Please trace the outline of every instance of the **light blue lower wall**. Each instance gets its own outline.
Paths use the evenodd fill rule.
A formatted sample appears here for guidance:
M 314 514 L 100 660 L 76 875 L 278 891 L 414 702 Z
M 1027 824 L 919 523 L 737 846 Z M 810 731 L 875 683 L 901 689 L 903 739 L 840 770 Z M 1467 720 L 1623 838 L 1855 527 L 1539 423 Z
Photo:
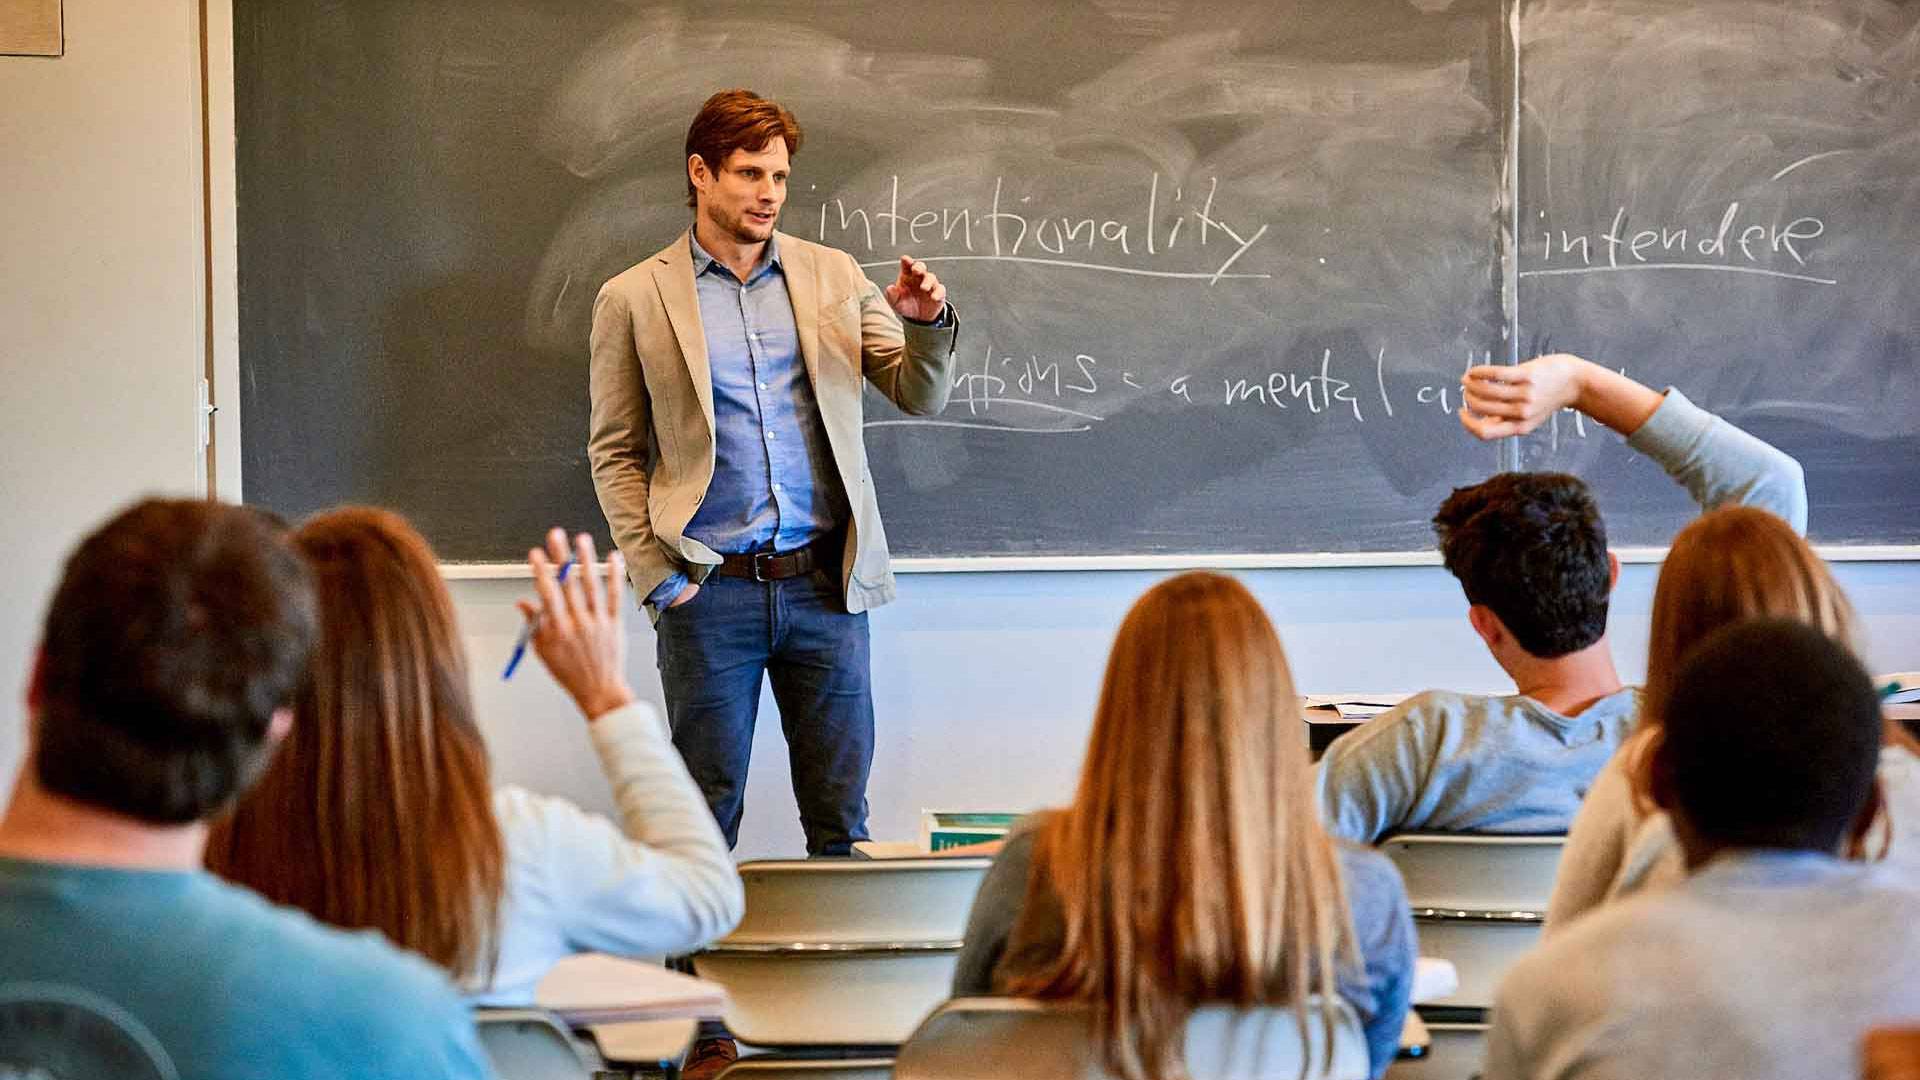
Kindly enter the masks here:
M 880 838 L 910 838 L 922 807 L 1027 809 L 1070 798 L 1111 636 L 1131 601 L 1163 574 L 1081 571 L 1044 573 L 902 574 L 899 600 L 871 616 L 878 739 L 870 796 L 872 832 Z M 1366 690 L 1403 691 L 1438 685 L 1491 690 L 1510 686 L 1468 627 L 1458 586 L 1440 567 L 1241 571 L 1239 575 L 1261 599 L 1278 627 L 1302 692 Z M 511 602 L 526 587 L 518 582 L 464 582 L 453 585 L 475 666 L 476 694 L 501 777 L 564 793 L 603 811 L 611 805 L 579 721 L 538 666 L 531 664 L 507 686 L 497 676 L 518 624 Z M 1920 563 L 1849 563 L 1835 567 L 1868 626 L 1868 657 L 1876 670 L 1920 669 Z M 770 697 L 764 698 L 739 852 L 744 857 L 797 853 L 802 846 L 777 719 Z M 1636 680 L 1644 670 L 1646 624 L 1657 567 L 1627 566 L 1616 594 L 1610 631 L 1623 677 Z M 641 695 L 660 700 L 652 631 L 636 617 L 629 666 Z

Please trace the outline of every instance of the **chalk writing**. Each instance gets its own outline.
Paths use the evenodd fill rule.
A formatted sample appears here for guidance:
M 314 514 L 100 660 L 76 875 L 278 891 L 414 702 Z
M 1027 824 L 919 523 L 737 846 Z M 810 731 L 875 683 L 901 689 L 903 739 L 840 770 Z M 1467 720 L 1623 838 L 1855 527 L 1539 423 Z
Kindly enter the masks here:
M 1783 215 L 1765 223 L 1745 219 L 1741 202 L 1729 201 L 1715 228 L 1658 222 L 1641 227 L 1631 221 L 1627 206 L 1617 207 L 1607 228 L 1596 233 L 1551 227 L 1543 210 L 1538 214 L 1542 223 L 1524 253 L 1534 257 L 1534 264 L 1517 271 L 1523 277 L 1649 270 L 1683 270 L 1740 273 L 1834 286 L 1837 280 L 1809 270 L 1809 257 L 1815 242 L 1827 232 L 1824 220 L 1803 215 L 1782 221 Z
M 1000 353 L 989 344 L 956 373 L 950 408 L 941 418 L 892 418 L 868 422 L 868 426 L 920 426 L 974 428 L 1006 432 L 1045 434 L 1086 431 L 1145 390 L 1173 399 L 1178 409 L 1215 407 L 1265 409 L 1278 419 L 1297 416 L 1297 422 L 1402 422 L 1420 412 L 1455 415 L 1463 405 L 1458 378 L 1398 385 L 1398 409 L 1386 375 L 1389 352 L 1384 346 L 1363 357 L 1345 358 L 1326 346 L 1306 369 L 1279 368 L 1253 372 L 1186 372 L 1158 377 L 1130 370 L 1128 365 L 1082 353 L 1065 358 Z M 1372 368 L 1373 387 L 1368 390 L 1345 374 L 1355 366 Z M 1461 370 L 1493 362 L 1490 351 L 1468 352 Z M 1546 430 L 1556 449 L 1562 440 L 1561 417 L 1556 412 Z M 1567 408 L 1576 437 L 1589 435 L 1584 416 Z
M 1271 278 L 1271 274 L 1241 267 L 1242 259 L 1268 234 L 1268 225 L 1235 224 L 1218 208 L 1220 181 L 1209 177 L 1203 197 L 1190 200 L 1183 185 L 1167 191 L 1158 172 L 1146 177 L 1138 210 L 1114 215 L 1050 214 L 1032 206 L 1032 194 L 1013 195 L 1004 176 L 995 176 L 981 204 L 902 207 L 899 175 L 891 176 L 883 199 L 862 205 L 843 195 L 828 196 L 817 206 L 816 239 L 857 254 L 910 249 L 927 262 L 997 261 L 1216 283 L 1226 280 Z M 862 267 L 886 266 L 890 260 L 862 261 Z

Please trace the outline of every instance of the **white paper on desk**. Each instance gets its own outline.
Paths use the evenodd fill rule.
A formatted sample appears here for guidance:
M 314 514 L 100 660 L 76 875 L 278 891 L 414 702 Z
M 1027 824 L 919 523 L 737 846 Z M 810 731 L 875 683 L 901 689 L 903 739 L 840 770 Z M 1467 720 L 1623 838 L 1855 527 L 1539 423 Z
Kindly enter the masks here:
M 1318 694 L 1305 696 L 1302 703 L 1303 708 L 1354 706 L 1374 706 L 1383 711 L 1406 700 L 1412 694 L 1403 693 L 1376 693 Z
M 1908 704 L 1920 702 L 1920 672 L 1902 672 L 1876 676 L 1875 681 L 1877 687 L 1895 683 L 1898 688 L 1892 693 L 1882 699 L 1882 704 Z
M 1458 990 L 1459 984 L 1457 969 L 1450 961 L 1440 958 L 1420 956 L 1416 962 L 1411 998 L 1412 1003 L 1427 1003 L 1452 994 Z
M 536 987 L 535 1004 L 552 1012 L 571 1026 L 661 1019 L 720 1017 L 728 1003 L 724 986 L 645 962 L 600 954 L 580 954 L 560 960 Z

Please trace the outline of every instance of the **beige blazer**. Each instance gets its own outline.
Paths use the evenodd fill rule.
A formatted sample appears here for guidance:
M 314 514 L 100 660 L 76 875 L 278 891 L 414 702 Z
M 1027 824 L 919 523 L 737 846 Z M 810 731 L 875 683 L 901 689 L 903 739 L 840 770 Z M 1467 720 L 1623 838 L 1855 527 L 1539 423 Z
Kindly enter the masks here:
M 676 568 L 703 582 L 721 556 L 683 532 L 706 494 L 715 466 L 714 408 L 708 356 L 695 287 L 689 236 L 684 233 L 668 247 L 606 282 L 596 298 L 591 336 L 589 453 L 596 492 L 640 602 Z M 955 329 L 904 325 L 849 254 L 782 233 L 778 241 L 801 351 L 851 513 L 842 565 L 847 609 L 858 613 L 893 599 L 893 576 L 863 442 L 862 377 L 907 413 L 926 416 L 943 410 L 952 387 Z

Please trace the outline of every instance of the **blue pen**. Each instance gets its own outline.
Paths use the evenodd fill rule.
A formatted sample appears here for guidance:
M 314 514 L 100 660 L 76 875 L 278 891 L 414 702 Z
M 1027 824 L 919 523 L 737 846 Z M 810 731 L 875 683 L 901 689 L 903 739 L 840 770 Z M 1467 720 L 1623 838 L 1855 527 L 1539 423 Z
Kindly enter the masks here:
M 511 678 L 524 656 L 537 624 L 537 618 L 524 623 L 502 677 L 503 681 Z M 558 571 L 556 582 L 563 584 L 575 560 L 570 558 Z

